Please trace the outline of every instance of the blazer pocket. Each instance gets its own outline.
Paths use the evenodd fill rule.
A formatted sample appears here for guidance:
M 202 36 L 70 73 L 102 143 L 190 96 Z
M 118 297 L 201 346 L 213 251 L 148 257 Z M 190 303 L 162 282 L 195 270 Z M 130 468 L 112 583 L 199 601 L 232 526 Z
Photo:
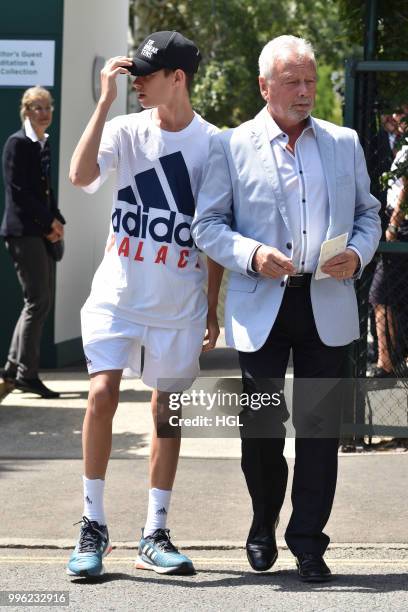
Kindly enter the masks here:
M 227 290 L 236 291 L 246 292 L 251 293 L 255 291 L 258 281 L 256 278 L 251 278 L 251 277 L 239 274 L 231 274 L 229 280 Z

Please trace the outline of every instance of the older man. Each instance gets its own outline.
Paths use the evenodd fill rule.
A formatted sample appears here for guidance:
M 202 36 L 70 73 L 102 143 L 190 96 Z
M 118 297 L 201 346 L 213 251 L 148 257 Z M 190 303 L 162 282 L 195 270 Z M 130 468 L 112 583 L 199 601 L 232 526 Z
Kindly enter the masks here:
M 234 129 L 213 136 L 205 179 L 200 194 L 192 232 L 197 245 L 213 258 L 231 271 L 226 302 L 225 319 L 227 343 L 238 349 L 244 386 L 248 390 L 260 389 L 263 379 L 284 379 L 291 348 L 295 378 L 336 378 L 341 376 L 349 343 L 359 337 L 358 311 L 353 279 L 358 277 L 373 256 L 380 238 L 379 203 L 369 192 L 369 179 L 362 150 L 356 132 L 310 117 L 316 93 L 316 62 L 311 44 L 292 36 L 281 36 L 266 44 L 259 58 L 259 84 L 266 106 L 255 118 Z M 285 535 L 288 546 L 297 559 L 299 577 L 305 581 L 330 580 L 330 571 L 322 558 L 330 540 L 323 530 L 332 508 L 337 476 L 338 437 L 300 435 L 297 430 L 296 455 L 292 493 L 293 510 Z M 242 438 L 242 467 L 252 501 L 254 516 L 247 542 L 247 554 L 251 566 L 258 571 L 269 569 L 277 558 L 275 528 L 285 494 L 288 470 L 283 454 L 285 432 L 282 422 L 273 433 Z M 318 280 L 314 277 L 322 243 L 347 233 L 346 247 L 321 268 L 327 276 Z M 296 407 L 299 413 L 309 410 L 305 399 Z

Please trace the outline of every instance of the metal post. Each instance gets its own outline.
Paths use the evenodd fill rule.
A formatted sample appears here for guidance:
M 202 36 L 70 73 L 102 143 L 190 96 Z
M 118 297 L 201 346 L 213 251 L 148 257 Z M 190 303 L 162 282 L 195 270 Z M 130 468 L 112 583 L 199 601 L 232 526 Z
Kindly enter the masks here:
M 355 73 L 356 59 L 350 58 L 345 61 L 345 90 L 344 113 L 344 125 L 351 128 L 355 128 Z
M 378 11 L 378 5 L 377 0 L 366 0 L 366 24 L 365 33 L 364 56 L 364 60 L 373 60 L 376 53 Z

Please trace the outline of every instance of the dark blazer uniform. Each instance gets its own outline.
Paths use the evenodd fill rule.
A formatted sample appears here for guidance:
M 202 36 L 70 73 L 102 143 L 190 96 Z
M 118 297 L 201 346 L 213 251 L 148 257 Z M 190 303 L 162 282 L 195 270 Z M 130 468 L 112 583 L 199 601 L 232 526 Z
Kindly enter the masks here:
M 34 142 L 27 136 L 23 128 L 8 138 L 3 151 L 3 170 L 5 186 L 5 210 L 0 230 L 0 236 L 42 236 L 51 232 L 51 223 L 56 218 L 62 223 L 66 223 L 58 208 L 50 183 L 49 144 L 46 140 L 43 151 L 39 142 Z
M 24 305 L 14 331 L 5 368 L 9 376 L 27 380 L 38 379 L 40 341 L 44 323 L 53 301 L 55 285 L 55 265 L 46 247 L 47 241 L 45 237 L 51 230 L 51 225 L 55 218 L 65 224 L 52 190 L 50 179 L 50 148 L 47 140 L 42 148 L 41 142 L 35 142 L 28 137 L 24 128 L 8 137 L 3 150 L 3 172 L 5 187 L 5 209 L 0 230 L 0 235 L 4 237 L 6 247 L 12 258 L 19 282 L 23 291 Z

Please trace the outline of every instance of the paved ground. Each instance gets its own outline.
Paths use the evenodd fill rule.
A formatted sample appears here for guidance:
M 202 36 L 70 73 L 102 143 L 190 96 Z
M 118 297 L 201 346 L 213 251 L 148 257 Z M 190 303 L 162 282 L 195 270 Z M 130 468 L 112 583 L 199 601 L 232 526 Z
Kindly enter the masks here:
M 249 502 L 239 464 L 240 444 L 238 438 L 183 439 L 181 460 L 171 507 L 169 524 L 175 541 L 192 555 L 199 572 L 194 578 L 162 577 L 134 570 L 132 566 L 139 530 L 145 518 L 147 495 L 148 444 L 150 435 L 149 392 L 141 383 L 126 380 L 122 386 L 120 406 L 114 422 L 113 452 L 107 479 L 106 505 L 112 539 L 116 548 L 107 561 L 109 576 L 99 584 L 68 580 L 63 571 L 67 558 L 79 527 L 71 525 L 81 517 L 81 429 L 88 387 L 87 377 L 83 368 L 43 374 L 49 385 L 64 393 L 60 399 L 52 402 L 16 392 L 7 397 L 0 407 L 0 478 L 3 503 L 0 524 L 0 589 L 69 590 L 71 610 L 171 610 L 295 610 L 408 610 L 408 566 L 407 451 L 339 456 L 339 480 L 334 509 L 327 530 L 333 540 L 327 559 L 339 578 L 329 585 L 311 587 L 299 584 L 295 576 L 293 560 L 284 545 L 283 531 L 290 512 L 290 489 L 285 501 L 278 533 L 280 556 L 274 571 L 261 576 L 250 572 L 242 546 L 245 540 L 251 515 Z M 238 373 L 236 357 L 222 347 L 205 358 L 205 376 L 235 377 Z M 286 453 L 291 471 L 293 467 L 293 440 L 287 440 Z
M 358 611 L 364 612 L 381 611 L 406 612 L 408 606 L 407 585 L 408 549 L 365 549 L 342 548 L 329 551 L 327 559 L 337 579 L 327 584 L 305 585 L 296 579 L 293 560 L 287 551 L 281 551 L 276 565 L 272 571 L 262 574 L 250 573 L 243 550 L 195 550 L 189 551 L 199 572 L 193 577 L 167 577 L 133 569 L 133 554 L 125 550 L 114 550 L 105 563 L 109 573 L 99 583 L 93 583 L 78 579 L 70 580 L 64 575 L 66 552 L 57 550 L 0 550 L 0 566 L 3 588 L 39 591 L 51 589 L 69 595 L 69 608 L 57 607 L 74 611 L 127 610 L 179 610 L 183 611 L 202 610 L 230 611 L 235 610 L 271 610 L 280 612 L 307 611 Z
M 0 462 L 0 477 L 2 496 L 7 501 L 2 508 L 0 527 L 0 545 L 29 543 L 33 545 L 54 544 L 70 547 L 79 529 L 71 525 L 80 519 L 82 510 L 81 477 L 81 460 L 15 459 Z M 408 547 L 407 468 L 407 455 L 390 454 L 386 456 L 345 456 L 340 458 L 338 486 L 334 507 L 327 529 L 334 543 L 405 543 Z M 170 511 L 169 524 L 177 542 L 207 544 L 228 543 L 241 546 L 245 540 L 251 516 L 250 505 L 238 459 L 213 459 L 207 458 L 183 458 L 180 463 Z M 143 458 L 112 459 L 107 477 L 106 508 L 113 541 L 134 546 L 145 518 L 147 498 L 147 459 Z M 282 513 L 282 517 L 277 536 L 282 540 L 284 527 L 290 515 L 290 491 L 288 491 Z M 291 469 L 293 460 L 289 459 Z

